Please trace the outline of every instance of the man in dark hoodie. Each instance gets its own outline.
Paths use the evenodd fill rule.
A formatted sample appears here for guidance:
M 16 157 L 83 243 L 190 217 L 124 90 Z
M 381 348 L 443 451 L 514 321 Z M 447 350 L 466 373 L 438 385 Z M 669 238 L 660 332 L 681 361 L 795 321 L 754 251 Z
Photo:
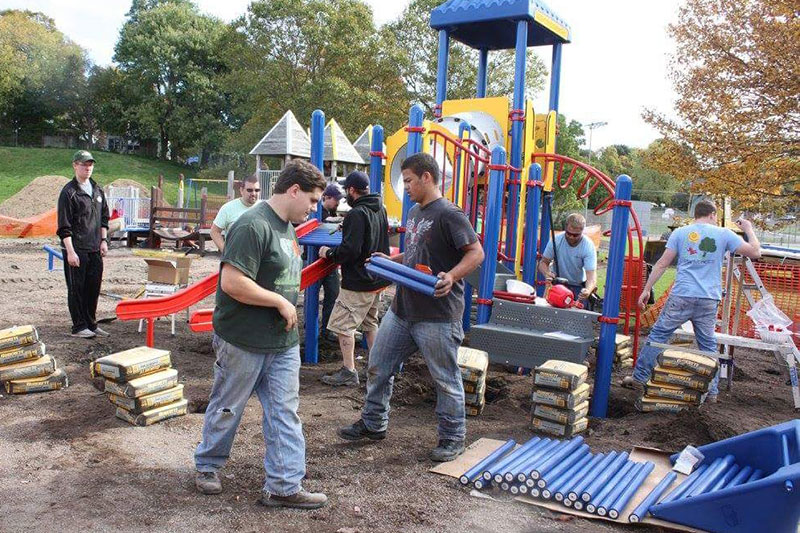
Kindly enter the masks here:
M 319 257 L 326 257 L 341 265 L 342 277 L 341 288 L 328 324 L 328 329 L 337 334 L 343 356 L 343 367 L 335 373 L 323 376 L 322 382 L 334 386 L 358 386 L 359 380 L 354 361 L 355 331 L 361 325 L 370 349 L 374 341 L 379 324 L 378 319 L 381 292 L 389 285 L 388 281 L 372 277 L 366 270 L 365 261 L 375 252 L 389 254 L 388 219 L 379 194 L 369 194 L 369 177 L 359 170 L 349 173 L 344 183 L 347 203 L 352 208 L 344 218 L 342 230 L 342 245 L 335 247 L 319 247 Z
M 108 250 L 108 208 L 103 189 L 91 178 L 95 161 L 89 151 L 81 150 L 73 155 L 74 178 L 60 191 L 57 206 L 57 234 L 61 240 L 66 282 L 68 290 L 68 306 L 72 321 L 72 337 L 88 338 L 110 335 L 98 327 L 95 316 L 103 276 L 103 258 Z

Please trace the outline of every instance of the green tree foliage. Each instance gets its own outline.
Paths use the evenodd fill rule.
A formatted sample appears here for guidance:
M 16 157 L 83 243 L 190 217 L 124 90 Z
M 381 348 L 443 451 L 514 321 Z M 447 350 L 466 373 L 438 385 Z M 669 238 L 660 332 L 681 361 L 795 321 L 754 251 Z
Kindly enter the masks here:
M 411 100 L 424 106 L 428 116 L 432 116 L 436 100 L 436 81 L 438 61 L 438 32 L 430 27 L 430 12 L 446 0 L 412 0 L 399 19 L 385 27 L 384 31 L 390 34 L 403 54 L 398 64 L 401 76 L 410 93 Z M 447 99 L 475 98 L 477 81 L 478 52 L 451 39 Z M 513 49 L 489 53 L 487 96 L 511 95 L 513 91 L 515 61 Z M 547 70 L 540 58 L 528 51 L 526 65 L 526 96 L 530 98 L 543 89 Z
M 228 130 L 228 97 L 217 84 L 224 67 L 219 54 L 226 26 L 218 19 L 200 14 L 195 6 L 188 0 L 135 0 L 121 31 L 114 58 L 124 78 L 120 84 L 131 92 L 120 96 L 124 102 L 132 105 L 126 115 L 143 136 L 158 138 L 160 143 L 160 158 L 166 159 L 169 152 L 173 158 L 188 155 L 190 150 L 201 149 L 205 155 L 222 145 Z
M 301 122 L 307 125 L 314 109 L 323 109 L 328 119 L 335 118 L 352 140 L 370 123 L 380 123 L 390 132 L 401 125 L 408 109 L 406 92 L 398 75 L 396 66 L 404 53 L 395 43 L 378 33 L 374 25 L 371 9 L 360 0 L 263 0 L 251 3 L 246 15 L 233 23 L 227 38 L 225 57 L 230 71 L 226 78 L 226 84 L 233 96 L 234 111 L 243 126 L 234 143 L 234 148 L 246 152 L 290 108 Z
M 57 30 L 53 20 L 42 14 L 28 11 L 6 10 L 0 12 L 0 114 L 0 129 L 3 133 L 3 141 L 34 145 L 41 145 L 41 135 L 69 132 L 69 121 L 65 121 L 65 113 L 78 105 L 83 96 L 82 89 L 88 63 L 84 51 Z

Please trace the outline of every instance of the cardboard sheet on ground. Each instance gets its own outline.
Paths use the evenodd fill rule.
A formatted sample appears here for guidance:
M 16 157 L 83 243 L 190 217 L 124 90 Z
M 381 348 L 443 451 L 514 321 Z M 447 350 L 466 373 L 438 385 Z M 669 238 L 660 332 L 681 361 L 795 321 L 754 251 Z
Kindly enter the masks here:
M 650 461 L 654 463 L 655 467 L 651 473 L 616 520 L 567 507 L 556 501 L 532 498 L 525 496 L 519 496 L 514 499 L 523 503 L 535 505 L 552 511 L 589 519 L 600 520 L 630 525 L 628 518 L 630 514 L 672 468 L 669 459 L 670 454 L 656 449 L 640 447 L 634 447 L 630 453 L 630 459 L 637 462 Z M 457 478 L 505 442 L 500 440 L 481 438 L 470 445 L 460 457 L 453 461 L 440 464 L 430 470 L 431 472 Z M 686 526 L 657 519 L 649 515 L 639 523 L 659 526 L 681 531 L 702 533 L 703 531 Z M 686 476 L 679 473 L 677 478 L 664 494 L 666 494 L 679 484 Z

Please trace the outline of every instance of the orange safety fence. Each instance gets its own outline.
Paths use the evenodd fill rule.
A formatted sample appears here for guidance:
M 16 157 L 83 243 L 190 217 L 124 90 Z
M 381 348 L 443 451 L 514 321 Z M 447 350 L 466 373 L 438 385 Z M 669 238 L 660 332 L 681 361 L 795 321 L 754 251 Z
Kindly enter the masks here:
M 32 217 L 20 219 L 0 215 L 0 237 L 24 238 L 27 237 L 47 237 L 56 235 L 57 225 L 57 208 L 53 209 Z

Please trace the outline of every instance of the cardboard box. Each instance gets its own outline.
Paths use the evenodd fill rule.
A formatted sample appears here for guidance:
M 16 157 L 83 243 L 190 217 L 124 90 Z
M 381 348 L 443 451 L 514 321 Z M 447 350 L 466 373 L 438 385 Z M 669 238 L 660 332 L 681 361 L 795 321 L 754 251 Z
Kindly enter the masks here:
M 34 326 L 30 325 L 16 326 L 0 330 L 0 350 L 23 346 L 35 343 L 39 339 L 38 332 Z
M 145 261 L 148 265 L 148 281 L 159 283 L 187 285 L 189 281 L 189 274 L 192 258 L 187 256 L 186 257 L 164 258 L 145 258 Z
M 36 359 L 46 354 L 46 349 L 44 343 L 38 343 L 22 346 L 8 348 L 0 351 L 0 366 L 3 366 L 18 362 Z
M 187 412 L 188 401 L 184 399 L 183 400 L 146 411 L 140 414 L 133 414 L 122 408 L 118 407 L 116 411 L 116 416 L 121 419 L 126 421 L 133 425 L 146 426 L 162 421 L 169 418 L 185 415 Z
M 137 398 L 175 387 L 178 382 L 178 373 L 176 369 L 167 369 L 134 379 L 126 383 L 118 383 L 111 380 L 105 380 L 105 392 L 119 396 L 129 398 Z
M 132 414 L 140 414 L 146 411 L 176 402 L 183 399 L 183 385 L 177 385 L 175 387 L 136 398 L 127 398 L 123 396 L 118 396 L 114 394 L 108 393 L 108 398 L 111 403 L 126 410 Z
M 122 382 L 146 375 L 171 366 L 170 351 L 142 346 L 102 357 L 91 363 L 91 376 L 102 376 L 118 382 Z
M 42 392 L 46 391 L 59 390 L 68 386 L 68 378 L 63 369 L 56 369 L 56 371 L 48 375 L 44 376 L 6 381 L 5 386 L 6 392 L 10 394 L 25 394 L 35 392 Z

